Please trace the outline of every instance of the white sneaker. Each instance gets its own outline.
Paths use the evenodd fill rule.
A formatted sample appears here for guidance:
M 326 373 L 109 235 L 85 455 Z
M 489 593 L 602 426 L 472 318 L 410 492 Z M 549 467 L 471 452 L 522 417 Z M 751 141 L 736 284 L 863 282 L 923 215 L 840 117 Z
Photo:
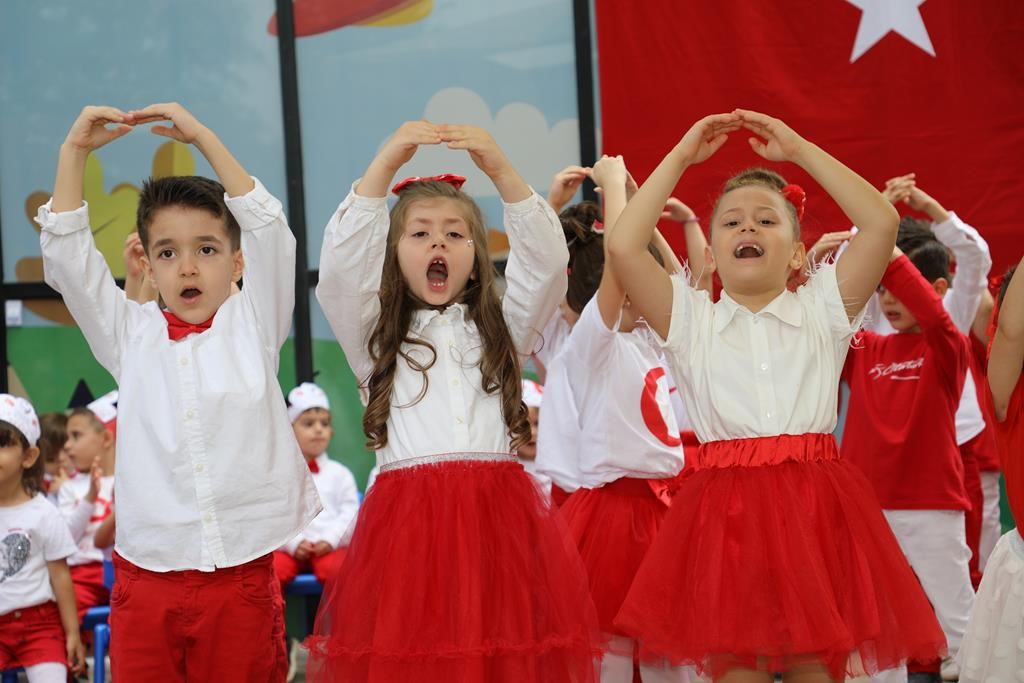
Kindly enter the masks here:
M 961 673 L 957 661 L 952 657 L 947 657 L 942 660 L 940 671 L 940 676 L 943 681 L 958 681 Z
M 288 642 L 288 668 L 286 680 L 289 683 L 293 681 L 297 675 L 298 667 L 299 641 L 294 638 L 290 638 Z

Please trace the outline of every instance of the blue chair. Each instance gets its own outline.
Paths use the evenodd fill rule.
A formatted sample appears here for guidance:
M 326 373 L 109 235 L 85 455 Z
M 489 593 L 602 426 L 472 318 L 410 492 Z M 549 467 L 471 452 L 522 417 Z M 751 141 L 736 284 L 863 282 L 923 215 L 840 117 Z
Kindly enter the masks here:
M 316 578 L 314 574 L 299 574 L 293 581 L 286 585 L 284 591 L 285 595 L 302 596 L 301 610 L 302 620 L 306 627 L 308 632 L 312 632 L 313 623 L 321 594 L 323 590 L 323 586 Z
M 93 642 L 94 660 L 93 681 L 105 681 L 105 662 L 110 640 L 109 617 L 110 610 L 109 606 L 101 606 L 89 609 L 86 613 L 80 626 L 80 631 L 93 631 Z M 112 589 L 114 582 L 114 567 L 112 562 L 104 561 L 104 583 L 108 590 Z M 24 669 L 4 670 L 0 675 L 0 683 L 18 683 L 18 673 Z

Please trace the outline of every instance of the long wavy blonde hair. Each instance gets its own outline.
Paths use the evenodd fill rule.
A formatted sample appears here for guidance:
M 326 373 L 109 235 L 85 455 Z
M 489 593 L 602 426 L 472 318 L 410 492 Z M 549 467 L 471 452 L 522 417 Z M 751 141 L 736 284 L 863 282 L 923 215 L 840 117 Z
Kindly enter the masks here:
M 399 267 L 397 249 L 410 207 L 417 202 L 438 199 L 450 199 L 459 205 L 471 231 L 474 251 L 474 268 L 466 287 L 457 300 L 467 306 L 469 318 L 476 326 L 483 346 L 480 363 L 483 391 L 491 395 L 500 392 L 503 418 L 514 450 L 529 440 L 530 432 L 527 409 L 522 401 L 521 362 L 502 314 L 501 300 L 496 287 L 496 273 L 488 253 L 486 228 L 480 209 L 468 195 L 447 183 L 432 181 L 415 183 L 403 190 L 390 213 L 390 226 L 379 294 L 381 312 L 368 344 L 373 369 L 365 384 L 368 395 L 367 407 L 363 417 L 363 428 L 370 450 L 380 449 L 388 443 L 387 420 L 392 407 L 392 397 L 398 361 L 423 374 L 423 386 L 413 405 L 425 396 L 430 384 L 426 372 L 436 362 L 437 352 L 429 342 L 410 333 L 410 326 L 415 310 L 429 306 L 412 293 Z M 406 344 L 428 348 L 431 359 L 421 363 L 404 348 Z

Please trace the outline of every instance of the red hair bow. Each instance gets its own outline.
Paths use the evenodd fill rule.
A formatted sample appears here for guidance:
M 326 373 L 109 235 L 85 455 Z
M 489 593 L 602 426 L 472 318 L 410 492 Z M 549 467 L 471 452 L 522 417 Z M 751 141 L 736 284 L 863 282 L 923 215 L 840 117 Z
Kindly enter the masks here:
M 786 200 L 792 204 L 796 209 L 798 219 L 802 221 L 806 200 L 806 194 L 801 186 L 794 184 L 787 184 L 781 191 Z
M 415 176 L 404 179 L 393 186 L 391 190 L 395 195 L 399 195 L 401 191 L 411 184 L 422 182 L 443 182 L 451 185 L 456 189 L 460 189 L 467 179 L 463 176 L 450 173 L 445 173 L 433 176 Z

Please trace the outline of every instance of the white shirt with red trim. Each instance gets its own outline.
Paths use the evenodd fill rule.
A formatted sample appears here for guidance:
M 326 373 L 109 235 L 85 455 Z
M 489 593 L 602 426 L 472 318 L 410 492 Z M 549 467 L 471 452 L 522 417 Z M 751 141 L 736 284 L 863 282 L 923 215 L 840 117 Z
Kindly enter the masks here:
M 657 342 L 646 326 L 642 325 L 628 333 L 618 331 L 618 322 L 612 329 L 605 325 L 595 296 L 585 307 L 567 340 L 563 355 L 578 414 L 580 438 L 576 441 L 576 458 L 583 485 L 588 488 L 595 488 L 623 477 L 646 478 L 665 478 L 675 476 L 683 466 L 682 443 L 670 399 L 670 380 L 662 366 Z

